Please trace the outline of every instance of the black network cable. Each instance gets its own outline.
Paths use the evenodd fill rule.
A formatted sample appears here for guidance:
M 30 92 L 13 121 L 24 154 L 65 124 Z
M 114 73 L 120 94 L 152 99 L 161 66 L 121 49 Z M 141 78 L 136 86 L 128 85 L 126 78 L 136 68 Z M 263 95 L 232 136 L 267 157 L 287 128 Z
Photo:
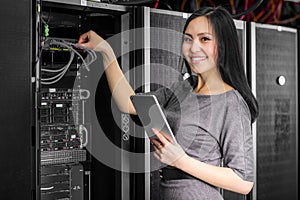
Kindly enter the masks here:
M 261 0 L 257 2 L 255 2 L 257 3 L 250 8 L 245 11 L 242 12 L 238 14 L 232 15 L 233 18 L 238 18 L 244 15 L 246 15 L 251 12 L 258 8 L 263 2 L 265 0 Z

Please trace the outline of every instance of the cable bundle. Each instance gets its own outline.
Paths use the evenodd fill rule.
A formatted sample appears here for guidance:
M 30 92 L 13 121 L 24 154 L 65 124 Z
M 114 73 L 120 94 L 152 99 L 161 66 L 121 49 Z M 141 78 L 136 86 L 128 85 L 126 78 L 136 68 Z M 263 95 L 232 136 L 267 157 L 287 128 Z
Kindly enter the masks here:
M 58 45 L 58 46 L 66 48 L 62 50 L 66 50 L 70 52 L 70 58 L 67 64 L 62 67 L 59 69 L 41 69 L 42 73 L 43 72 L 51 73 L 56 74 L 48 78 L 41 78 L 41 84 L 48 85 L 50 85 L 58 82 L 65 74 L 71 65 L 72 62 L 75 56 L 75 53 L 82 61 L 82 67 L 89 71 L 89 65 L 91 65 L 97 58 L 96 52 L 92 50 L 74 43 L 68 42 L 64 40 L 51 39 L 47 38 L 45 42 L 47 44 L 42 48 L 44 49 L 49 47 L 52 45 Z M 88 54 L 87 58 L 89 57 L 90 59 L 84 59 L 80 53 L 75 49 L 79 49 L 77 48 L 83 49 Z M 85 60 L 90 60 L 88 61 Z

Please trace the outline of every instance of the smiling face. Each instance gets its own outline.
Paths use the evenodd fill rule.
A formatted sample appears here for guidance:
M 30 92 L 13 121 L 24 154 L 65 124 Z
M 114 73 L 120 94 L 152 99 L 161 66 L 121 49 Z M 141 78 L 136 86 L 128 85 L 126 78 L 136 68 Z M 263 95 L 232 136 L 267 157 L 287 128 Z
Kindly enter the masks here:
M 182 52 L 192 71 L 197 74 L 202 74 L 206 72 L 212 71 L 212 69 L 216 69 L 217 57 L 217 39 L 215 35 L 212 27 L 208 21 L 206 17 L 197 17 L 190 22 L 185 30 L 182 48 Z

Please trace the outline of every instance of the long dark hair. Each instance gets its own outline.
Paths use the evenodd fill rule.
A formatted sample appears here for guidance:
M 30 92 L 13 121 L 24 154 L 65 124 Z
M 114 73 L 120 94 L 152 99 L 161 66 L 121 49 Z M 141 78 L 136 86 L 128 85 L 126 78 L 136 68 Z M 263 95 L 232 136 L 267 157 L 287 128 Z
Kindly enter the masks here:
M 217 65 L 221 75 L 223 81 L 230 85 L 240 93 L 246 102 L 249 108 L 251 115 L 251 122 L 254 122 L 258 115 L 258 105 L 257 101 L 252 92 L 248 84 L 244 70 L 244 66 L 240 49 L 236 28 L 233 20 L 231 16 L 227 10 L 221 7 L 203 7 L 196 11 L 188 18 L 184 27 L 183 33 L 185 33 L 187 27 L 192 20 L 198 17 L 205 16 L 209 22 L 212 26 L 217 38 L 218 52 Z

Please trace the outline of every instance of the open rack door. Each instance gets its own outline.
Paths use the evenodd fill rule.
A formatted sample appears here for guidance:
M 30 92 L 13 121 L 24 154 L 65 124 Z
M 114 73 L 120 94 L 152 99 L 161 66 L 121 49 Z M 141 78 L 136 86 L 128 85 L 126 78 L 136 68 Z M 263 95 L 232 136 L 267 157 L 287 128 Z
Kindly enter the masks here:
M 0 89 L 1 93 L 0 104 L 1 143 L 0 150 L 1 159 L 0 170 L 1 183 L 0 190 L 0 199 L 36 199 L 38 195 L 36 188 L 37 180 L 37 153 L 35 139 L 35 101 L 34 94 L 35 80 L 33 74 L 33 70 L 37 57 L 35 43 L 36 45 L 36 15 L 37 9 L 35 0 L 29 0 L 21 1 L 13 0 L 3 2 L 0 9 L 1 15 L 0 21 L 1 23 L 0 39 L 1 43 L 0 76 Z

